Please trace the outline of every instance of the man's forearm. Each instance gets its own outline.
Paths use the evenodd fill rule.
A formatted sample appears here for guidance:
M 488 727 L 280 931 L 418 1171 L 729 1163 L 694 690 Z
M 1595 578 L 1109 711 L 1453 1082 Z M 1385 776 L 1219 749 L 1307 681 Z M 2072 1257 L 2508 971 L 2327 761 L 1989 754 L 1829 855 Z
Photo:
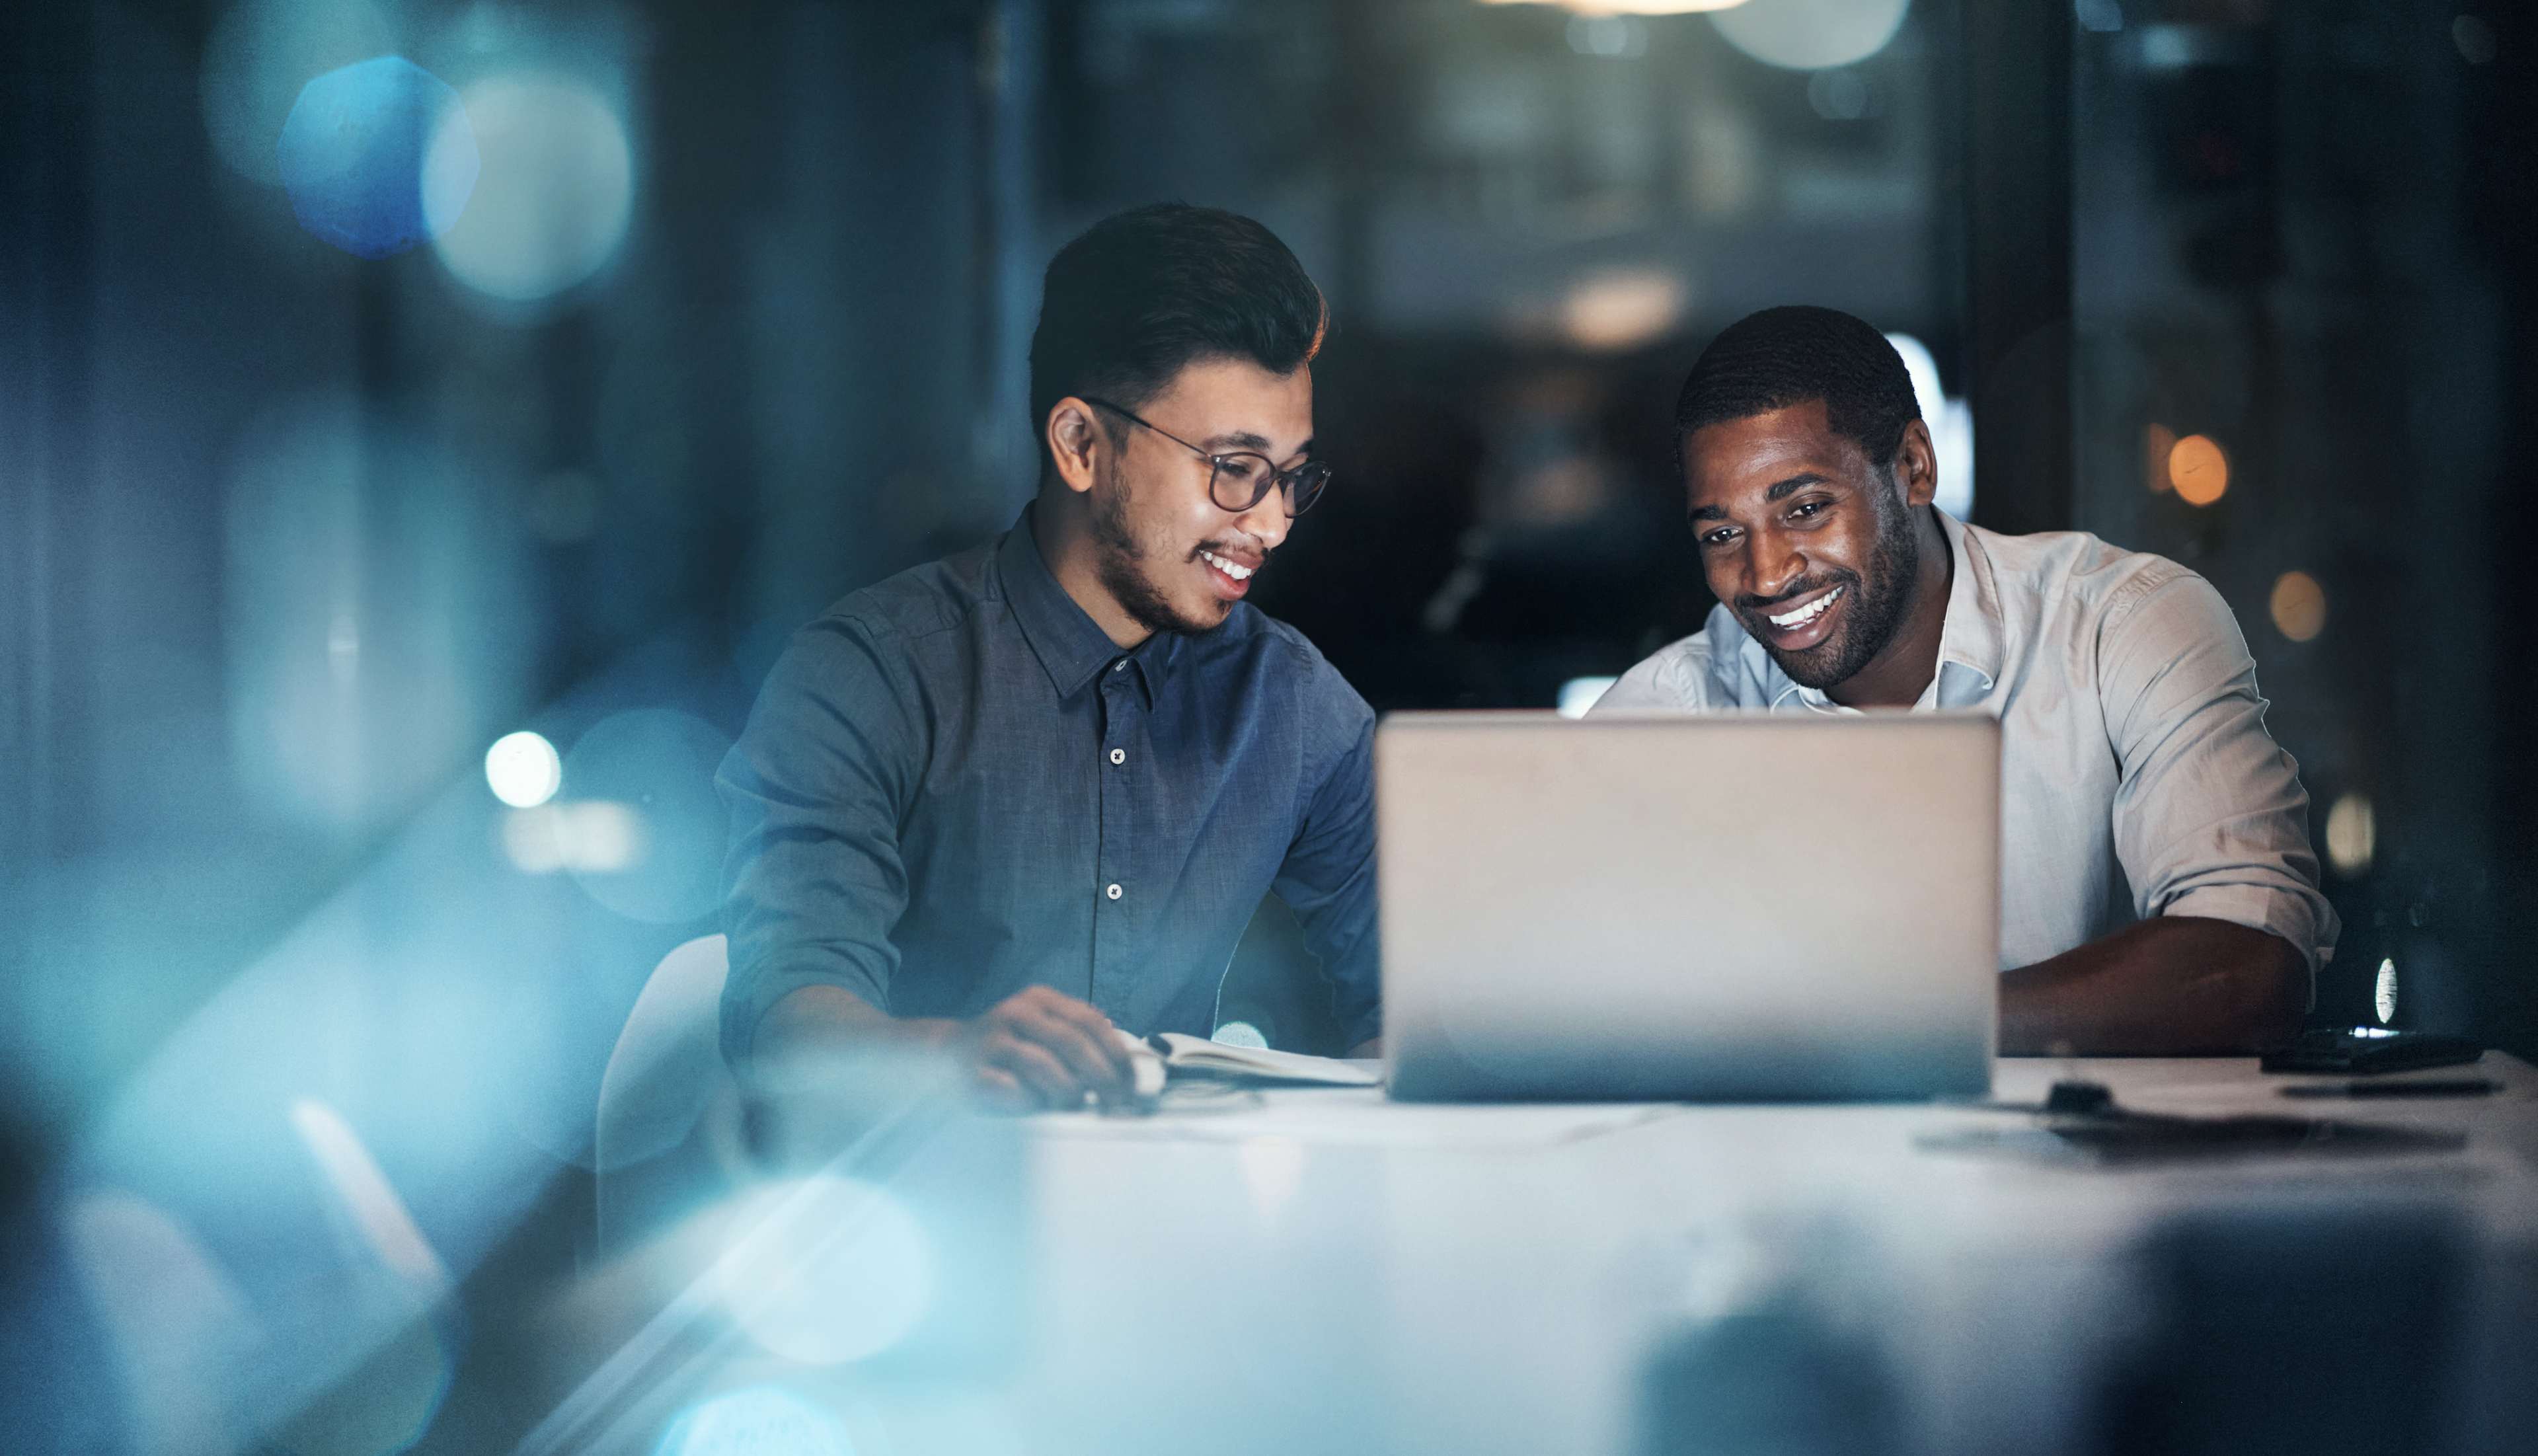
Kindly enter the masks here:
M 1026 986 L 970 1019 L 894 1018 L 838 986 L 815 985 L 797 988 L 779 999 L 761 1020 L 752 1059 L 753 1091 L 772 1102 L 808 1095 L 816 1102 L 834 1100 L 839 1090 L 857 1082 L 904 1091 L 929 1084 L 925 1067 L 957 1071 L 959 1085 L 992 1105 L 1016 1111 L 1082 1107 L 1087 1099 L 1113 1100 L 1133 1095 L 1133 1071 L 1121 1033 L 1100 1009 L 1043 985 Z
M 2237 924 L 2202 916 L 2157 917 L 2034 965 L 2003 973 L 2000 988 L 2000 1051 L 2006 1055 L 2200 1055 L 2244 1053 L 2285 1041 L 2297 1030 L 2306 1000 L 2306 965 L 2300 952 L 2278 937 Z
M 895 1018 L 839 986 L 816 984 L 790 990 L 763 1013 L 741 1075 L 752 1105 L 750 1120 L 752 1148 L 771 1167 L 799 1170 L 820 1167 L 871 1130 L 902 1114 L 928 1092 L 958 1023 Z
M 798 1057 L 867 1048 L 938 1049 L 950 1044 L 962 1025 L 949 1019 L 895 1018 L 840 986 L 808 984 L 788 992 L 768 1009 L 757 1027 L 750 1061 L 759 1066 L 779 1066 Z

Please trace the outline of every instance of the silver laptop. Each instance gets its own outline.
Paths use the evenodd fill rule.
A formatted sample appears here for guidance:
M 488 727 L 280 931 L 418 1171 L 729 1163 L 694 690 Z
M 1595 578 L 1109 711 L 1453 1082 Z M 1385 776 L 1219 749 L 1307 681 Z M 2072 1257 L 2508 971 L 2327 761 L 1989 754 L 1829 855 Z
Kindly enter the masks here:
M 1399 1099 L 1605 1098 L 1711 1100 L 1886 1099 L 1986 1092 L 1996 1032 L 1999 842 L 1998 724 L 1982 714 L 1632 715 L 1570 721 L 1552 713 L 1398 713 L 1381 722 L 1375 746 L 1385 1058 L 1389 1094 Z

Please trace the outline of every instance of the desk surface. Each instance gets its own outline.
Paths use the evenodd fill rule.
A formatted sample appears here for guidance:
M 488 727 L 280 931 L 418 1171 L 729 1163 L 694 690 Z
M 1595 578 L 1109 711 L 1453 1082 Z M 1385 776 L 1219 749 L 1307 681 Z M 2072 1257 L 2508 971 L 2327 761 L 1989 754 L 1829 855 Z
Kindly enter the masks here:
M 2538 1070 L 2494 1054 L 2476 1071 L 2506 1085 L 2496 1096 L 2429 1101 L 2300 1100 L 2250 1060 L 2002 1061 L 1994 1095 L 2033 1102 L 2060 1076 L 2102 1081 L 2134 1110 L 2194 1114 L 2282 1113 L 2466 1134 L 2463 1149 L 2356 1158 L 2300 1155 L 2118 1169 L 1927 1151 L 1927 1135 L 2030 1126 L 2017 1114 L 1951 1106 L 1448 1107 L 1391 1105 L 1369 1092 L 1269 1092 L 1247 1110 L 1193 1112 L 1132 1122 L 1047 1117 L 1035 1126 L 1043 1281 L 1020 1409 L 1044 1412 L 1069 1450 L 1159 1450 L 1157 1430 L 1209 1431 L 1213 1449 L 1581 1452 L 1642 1449 L 1640 1386 L 1664 1334 L 1792 1295 L 1821 1305 L 1836 1326 L 1869 1330 L 1902 1383 L 1924 1392 L 1916 1423 L 1933 1450 L 2037 1450 L 2076 1440 L 2087 1395 L 2075 1379 L 2134 1321 L 2132 1251 L 2163 1219 L 2199 1210 L 2275 1211 L 2430 1203 L 2468 1213 L 2499 1260 L 2538 1252 Z
M 993 1391 L 920 1388 L 833 1371 L 859 1420 L 858 1449 L 1098 1452 L 1632 1452 L 1665 1450 L 1661 1392 L 1708 1329 L 1769 1312 L 1776 1341 L 1815 1350 L 1750 1398 L 1811 1401 L 1821 1354 L 1893 1395 L 1880 1419 L 1892 1449 L 1965 1452 L 2086 1449 L 2107 1370 L 2158 1319 L 2160 1232 L 2199 1219 L 2222 1238 L 2309 1237 L 2323 1217 L 2465 1230 L 2459 1366 L 2444 1402 L 2446 1450 L 2520 1451 L 2538 1426 L 2525 1361 L 2538 1324 L 2538 1069 L 2490 1053 L 2479 1067 L 2407 1075 L 2492 1077 L 2504 1091 L 2465 1100 L 2304 1100 L 2280 1096 L 2292 1078 L 2261 1076 L 2251 1060 L 2003 1060 L 1994 1079 L 1997 1099 L 2036 1101 L 2058 1077 L 2101 1081 L 2133 1110 L 2198 1115 L 2268 1112 L 2460 1136 L 2451 1147 L 2361 1155 L 2317 1151 L 2143 1166 L 2094 1166 L 1931 1147 L 1951 1134 L 2033 1128 L 2021 1113 L 1947 1104 L 1713 1106 L 1404 1106 L 1362 1090 L 1278 1090 L 1128 1119 L 1031 1118 L 1030 1332 L 1018 1363 Z

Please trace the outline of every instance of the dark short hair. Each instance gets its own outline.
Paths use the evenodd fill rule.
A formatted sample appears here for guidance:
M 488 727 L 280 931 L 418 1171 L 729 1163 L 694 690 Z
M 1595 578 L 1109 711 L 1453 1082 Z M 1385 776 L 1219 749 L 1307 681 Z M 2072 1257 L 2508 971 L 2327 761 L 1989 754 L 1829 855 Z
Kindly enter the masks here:
M 1678 396 L 1678 433 L 1820 399 L 1825 402 L 1830 429 L 1859 445 L 1873 467 L 1889 466 L 1908 423 L 1921 418 L 1908 371 L 1895 348 L 1875 327 L 1847 313 L 1818 306 L 1794 305 L 1769 308 L 1743 318 L 1716 336 L 1696 362 Z
M 1282 376 L 1309 364 L 1320 348 L 1327 316 L 1323 297 L 1290 250 L 1260 223 L 1229 212 L 1174 202 L 1138 208 L 1103 219 L 1061 248 L 1048 265 L 1030 355 L 1032 427 L 1036 438 L 1057 401 L 1070 395 L 1095 395 L 1134 409 L 1165 387 L 1184 366 L 1205 359 L 1239 358 Z

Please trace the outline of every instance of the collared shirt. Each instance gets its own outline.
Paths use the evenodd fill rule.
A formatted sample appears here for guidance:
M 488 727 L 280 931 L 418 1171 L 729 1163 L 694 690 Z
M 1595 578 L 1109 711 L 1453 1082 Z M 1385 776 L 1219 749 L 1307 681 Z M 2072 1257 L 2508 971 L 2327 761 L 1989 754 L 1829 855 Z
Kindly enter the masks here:
M 2083 532 L 2003 536 L 1939 513 L 1954 564 L 1936 672 L 1914 708 L 1985 710 L 2002 722 L 2002 969 L 2037 962 L 2154 914 L 2207 916 L 2265 930 L 2298 947 L 2313 970 L 2332 955 L 2338 920 L 2320 893 L 2297 764 L 2267 734 L 2251 657 L 2230 608 L 2203 577 L 2165 558 L 2122 551 Z M 1789 679 L 1723 603 L 1701 630 L 1633 667 L 1595 708 L 1853 712 Z
M 1034 983 L 1088 1001 L 1128 1031 L 1212 1033 L 1217 989 L 1258 902 L 1273 886 L 1295 912 L 1333 985 L 1334 1008 L 1351 1044 L 1378 1033 L 1369 706 L 1300 633 L 1241 603 L 1219 629 L 1194 636 L 1161 632 L 1123 653 L 1062 589 L 1035 549 L 1028 512 L 996 543 L 904 572 L 843 599 L 791 639 L 718 777 L 732 830 L 724 911 L 731 966 L 722 1008 L 725 1056 L 745 1059 L 765 1010 L 798 986 L 835 984 L 899 1017 L 971 1017 Z

